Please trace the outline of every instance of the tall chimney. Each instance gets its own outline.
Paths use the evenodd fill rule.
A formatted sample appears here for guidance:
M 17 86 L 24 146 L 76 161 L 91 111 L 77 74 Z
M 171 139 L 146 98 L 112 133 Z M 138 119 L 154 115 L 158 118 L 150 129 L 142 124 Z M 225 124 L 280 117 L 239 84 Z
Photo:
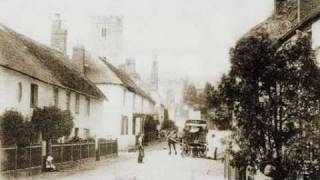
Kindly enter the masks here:
M 55 49 L 60 51 L 64 54 L 66 54 L 67 48 L 67 30 L 62 27 L 62 22 L 60 14 L 55 14 L 53 20 L 52 19 L 51 32 L 51 47 L 55 48 Z
M 85 74 L 85 48 L 82 46 L 77 46 L 73 48 L 72 61 L 72 63 L 81 74 Z

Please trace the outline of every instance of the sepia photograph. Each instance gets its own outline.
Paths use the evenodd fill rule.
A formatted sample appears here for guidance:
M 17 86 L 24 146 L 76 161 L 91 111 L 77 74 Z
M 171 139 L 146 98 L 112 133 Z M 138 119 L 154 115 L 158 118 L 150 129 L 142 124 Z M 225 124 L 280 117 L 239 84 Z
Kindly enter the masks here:
M 320 0 L 27 0 L 0 0 L 0 180 L 320 180 Z

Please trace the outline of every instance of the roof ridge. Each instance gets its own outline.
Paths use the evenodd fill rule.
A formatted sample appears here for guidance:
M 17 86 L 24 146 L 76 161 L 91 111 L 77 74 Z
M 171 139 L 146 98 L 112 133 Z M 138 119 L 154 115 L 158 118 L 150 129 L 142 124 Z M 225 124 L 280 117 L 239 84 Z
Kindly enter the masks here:
M 5 51 L 9 51 L 9 49 L 16 51 L 14 54 L 18 52 L 21 48 L 21 46 L 24 46 L 26 50 L 20 53 L 26 57 L 22 56 L 16 62 L 24 62 L 27 58 L 40 66 L 45 67 L 49 71 L 47 75 L 49 75 L 53 77 L 51 82 L 51 77 L 48 76 L 47 79 L 41 76 L 41 69 L 33 69 L 34 73 L 33 75 L 37 74 L 42 81 L 50 83 L 58 86 L 62 86 L 74 91 L 81 92 L 88 95 L 100 98 L 101 97 L 106 98 L 104 94 L 87 78 L 82 75 L 72 67 L 72 65 L 67 63 L 69 60 L 69 58 L 65 56 L 60 52 L 46 45 L 32 39 L 22 34 L 17 32 L 6 26 L 0 23 L 0 33 L 3 34 L 3 39 L 8 42 L 18 43 L 16 48 L 7 48 L 1 50 Z M 27 67 L 24 72 L 28 74 L 28 70 Z M 13 69 L 19 68 L 21 67 L 17 66 Z M 8 46 L 7 43 L 4 47 Z M 55 83 L 60 82 L 57 84 Z
M 119 78 L 123 85 L 124 86 L 129 90 L 134 92 L 146 98 L 152 102 L 152 103 L 156 103 L 155 102 L 151 96 L 136 84 L 136 82 L 131 78 L 129 74 L 119 68 L 116 67 L 105 59 L 100 57 L 99 58 L 104 64 L 108 66 L 111 71 Z

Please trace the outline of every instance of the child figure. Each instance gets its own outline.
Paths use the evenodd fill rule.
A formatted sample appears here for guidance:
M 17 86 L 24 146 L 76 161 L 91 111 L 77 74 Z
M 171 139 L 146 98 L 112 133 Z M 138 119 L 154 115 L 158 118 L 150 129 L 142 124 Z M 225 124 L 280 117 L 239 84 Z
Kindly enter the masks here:
M 48 155 L 46 159 L 46 170 L 49 171 L 56 171 L 56 168 L 54 164 L 53 163 L 53 157 L 50 155 Z

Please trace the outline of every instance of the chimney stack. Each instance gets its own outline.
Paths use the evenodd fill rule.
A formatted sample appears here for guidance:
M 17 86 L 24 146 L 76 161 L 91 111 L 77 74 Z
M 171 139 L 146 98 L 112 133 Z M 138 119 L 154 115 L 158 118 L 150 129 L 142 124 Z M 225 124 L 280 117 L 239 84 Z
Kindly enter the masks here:
M 286 4 L 288 0 L 274 0 L 274 4 L 275 8 L 274 7 L 275 14 L 282 14 L 284 11 Z
M 72 61 L 72 63 L 81 74 L 85 74 L 85 48 L 82 46 L 77 46 L 73 48 Z
M 64 54 L 66 54 L 67 48 L 67 30 L 65 30 L 62 26 L 62 22 L 60 14 L 55 14 L 53 20 L 52 19 L 51 32 L 51 47 L 55 48 L 55 49 L 60 51 Z

